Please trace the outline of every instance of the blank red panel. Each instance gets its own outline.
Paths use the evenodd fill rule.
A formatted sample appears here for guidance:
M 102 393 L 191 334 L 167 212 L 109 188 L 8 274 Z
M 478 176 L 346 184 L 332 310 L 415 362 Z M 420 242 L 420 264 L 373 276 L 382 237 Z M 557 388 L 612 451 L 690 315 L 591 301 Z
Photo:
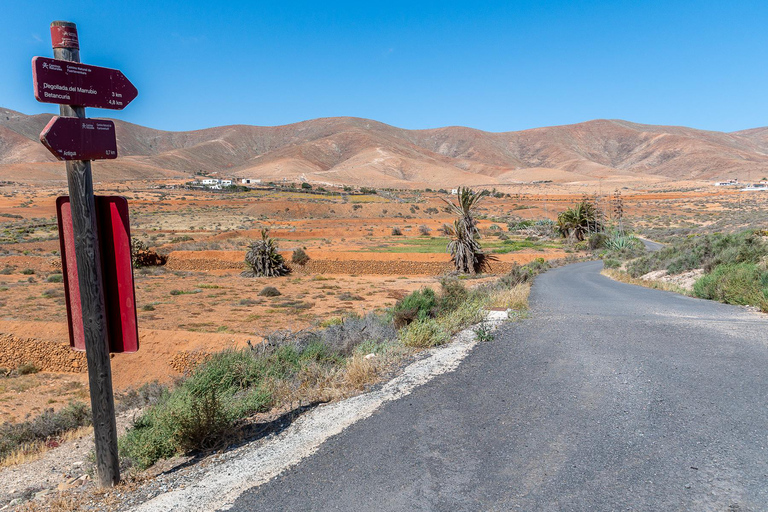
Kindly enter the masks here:
M 107 314 L 110 352 L 136 352 L 139 344 L 136 312 L 133 273 L 131 262 L 130 229 L 127 199 L 117 196 L 95 196 L 101 257 L 101 264 Z M 68 197 L 59 197 L 57 201 L 57 213 L 59 220 L 60 243 L 70 331 L 70 345 L 77 350 L 84 350 L 85 346 L 74 247 L 74 238 Z

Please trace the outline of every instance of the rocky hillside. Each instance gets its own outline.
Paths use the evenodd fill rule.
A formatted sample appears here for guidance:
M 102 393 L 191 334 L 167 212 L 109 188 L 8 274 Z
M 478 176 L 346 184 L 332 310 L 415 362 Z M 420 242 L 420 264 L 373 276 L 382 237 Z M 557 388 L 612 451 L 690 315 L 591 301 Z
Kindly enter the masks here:
M 675 179 L 709 179 L 768 174 L 768 127 L 729 133 L 697 130 L 693 128 L 644 125 L 618 120 L 597 120 L 577 124 L 495 134 L 458 126 L 426 130 L 407 130 L 360 118 L 323 118 L 277 127 L 234 125 L 187 132 L 164 132 L 116 120 L 120 159 L 98 163 L 98 179 L 181 178 L 199 172 L 222 172 L 229 176 L 259 178 L 266 180 L 306 180 L 311 182 L 394 187 L 443 187 L 448 184 L 489 185 L 550 178 L 559 181 L 574 181 L 611 176 L 654 176 Z M 38 135 L 51 115 L 27 115 L 0 108 L 0 163 L 9 179 L 63 179 L 63 168 L 38 141 Z

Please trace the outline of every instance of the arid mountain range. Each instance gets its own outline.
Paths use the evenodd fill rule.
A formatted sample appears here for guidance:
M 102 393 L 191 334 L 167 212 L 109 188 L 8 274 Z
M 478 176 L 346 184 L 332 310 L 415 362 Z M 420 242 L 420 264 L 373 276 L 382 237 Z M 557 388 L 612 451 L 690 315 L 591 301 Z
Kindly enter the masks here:
M 276 127 L 233 125 L 186 132 L 166 132 L 115 120 L 120 158 L 93 166 L 96 180 L 187 178 L 200 171 L 225 177 L 261 179 L 265 181 L 307 181 L 315 183 L 404 188 L 446 187 L 460 185 L 498 185 L 547 180 L 564 183 L 621 177 L 640 179 L 647 177 L 675 180 L 740 178 L 743 182 L 768 176 L 768 127 L 727 133 L 668 126 L 643 125 L 620 120 L 597 120 L 571 125 L 540 128 L 514 132 L 494 133 L 463 127 L 451 127 L 423 130 L 405 130 L 371 120 L 344 117 L 318 119 Z M 26 115 L 0 107 L 0 167 L 4 180 L 19 181 L 64 180 L 64 167 L 37 140 L 51 114 Z

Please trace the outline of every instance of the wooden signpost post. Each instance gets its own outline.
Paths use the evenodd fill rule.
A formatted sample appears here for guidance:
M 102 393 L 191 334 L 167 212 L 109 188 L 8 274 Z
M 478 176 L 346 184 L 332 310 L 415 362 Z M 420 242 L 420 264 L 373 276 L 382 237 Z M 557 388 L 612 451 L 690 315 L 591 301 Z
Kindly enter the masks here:
M 109 348 L 109 333 L 96 203 L 94 198 L 91 159 L 116 158 L 117 152 L 114 125 L 111 121 L 91 120 L 85 118 L 85 106 L 92 106 L 101 108 L 122 109 L 138 95 L 136 89 L 119 71 L 80 64 L 79 43 L 76 25 L 70 22 L 54 21 L 51 26 L 54 59 L 39 57 L 33 58 L 33 77 L 36 97 L 41 101 L 60 104 L 60 117 L 54 118 L 41 135 L 41 140 L 58 158 L 66 161 L 66 168 L 79 293 L 93 417 L 97 472 L 101 486 L 110 486 L 119 482 L 120 476 Z

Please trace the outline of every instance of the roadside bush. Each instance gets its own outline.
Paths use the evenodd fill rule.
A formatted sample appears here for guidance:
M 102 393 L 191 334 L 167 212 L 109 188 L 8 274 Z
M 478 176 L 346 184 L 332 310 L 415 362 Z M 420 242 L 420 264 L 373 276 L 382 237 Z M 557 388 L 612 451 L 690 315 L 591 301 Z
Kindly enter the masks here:
M 450 335 L 439 322 L 432 318 L 424 318 L 411 323 L 400 331 L 399 335 L 401 343 L 408 347 L 426 348 L 441 345 L 449 341 Z
M 463 283 L 458 279 L 454 277 L 440 279 L 441 291 L 438 306 L 439 313 L 446 313 L 456 309 L 467 300 L 469 293 Z
M 46 278 L 46 282 L 53 283 L 59 283 L 63 282 L 63 275 L 61 274 L 51 274 Z
M 310 259 L 310 258 L 302 248 L 298 248 L 293 251 L 292 256 L 292 260 L 291 258 L 292 263 L 304 266 Z
M 432 230 L 428 226 L 424 225 L 420 225 L 418 229 L 419 229 L 420 234 L 424 236 L 429 236 Z
M 137 389 L 132 388 L 120 394 L 116 394 L 116 398 L 118 402 L 117 409 L 120 411 L 153 405 L 163 400 L 169 391 L 168 386 L 155 381 L 144 384 Z
M 618 268 L 621 266 L 621 262 L 619 260 L 610 258 L 606 258 L 603 262 L 604 262 L 604 267 L 607 268 Z
M 756 264 L 746 263 L 737 263 L 719 265 L 709 274 L 702 276 L 694 285 L 694 292 L 695 296 L 706 299 L 717 300 L 729 304 L 758 306 L 763 312 L 768 312 L 768 271 L 761 271 Z
M 391 235 L 396 236 L 402 236 L 403 233 L 402 232 L 401 228 L 397 226 L 393 226 L 391 231 Z
M 396 328 L 401 328 L 417 320 L 424 320 L 435 315 L 437 304 L 437 299 L 434 291 L 430 288 L 424 288 L 413 292 L 396 303 L 393 313 L 394 324 Z
M 3 423 L 0 427 L 0 461 L 8 457 L 16 451 L 36 442 L 43 442 L 61 435 L 68 431 L 91 424 L 91 411 L 85 404 L 78 402 L 72 402 L 56 413 L 53 409 L 47 409 L 35 418 L 19 423 Z
M 253 413 L 268 410 L 275 402 L 274 390 L 279 387 L 276 383 L 299 379 L 311 368 L 319 369 L 342 366 L 345 360 L 325 345 L 315 340 L 302 344 L 296 343 L 292 337 L 288 343 L 280 345 L 265 345 L 263 350 L 230 350 L 215 354 L 195 369 L 191 376 L 136 420 L 133 426 L 120 441 L 120 453 L 144 469 L 160 459 L 187 452 L 207 449 L 224 444 L 228 433 L 235 429 L 239 419 Z
M 708 273 L 721 264 L 748 263 L 758 264 L 768 253 L 768 244 L 759 235 L 752 231 L 745 231 L 740 233 L 728 234 L 716 233 L 711 235 L 686 237 L 679 241 L 658 251 L 636 259 L 627 265 L 628 272 L 634 277 L 638 277 L 655 270 L 667 270 L 671 275 L 698 268 L 702 268 Z
M 500 278 L 500 282 L 507 287 L 511 287 L 520 284 L 526 283 L 533 280 L 537 272 L 527 265 L 523 266 L 516 264 L 514 264 L 510 270 L 510 272 Z
M 392 322 L 381 316 L 374 313 L 370 313 L 362 317 L 349 316 L 340 323 L 334 325 L 330 325 L 318 333 L 319 341 L 328 347 L 333 352 L 347 356 L 352 354 L 359 346 L 369 343 L 381 344 L 393 341 L 397 338 L 397 333 Z

